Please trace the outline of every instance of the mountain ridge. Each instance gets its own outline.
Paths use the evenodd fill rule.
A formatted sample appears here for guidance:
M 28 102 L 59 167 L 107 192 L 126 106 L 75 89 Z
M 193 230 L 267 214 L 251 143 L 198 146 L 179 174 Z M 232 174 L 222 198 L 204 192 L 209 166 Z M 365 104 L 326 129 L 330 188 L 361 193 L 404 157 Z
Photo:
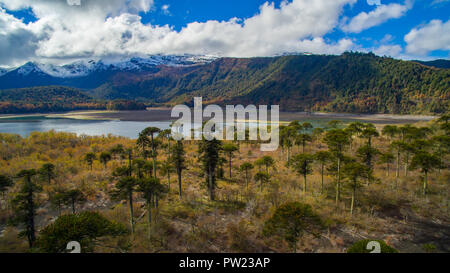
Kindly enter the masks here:
M 27 75 L 10 72 L 0 78 L 0 87 L 4 87 L 2 78 L 15 76 L 21 85 L 33 85 L 41 78 L 54 85 L 79 88 L 95 100 L 112 100 L 121 99 L 141 101 L 151 105 L 158 104 L 173 105 L 183 103 L 191 106 L 193 97 L 202 96 L 206 103 L 229 104 L 279 104 L 282 110 L 293 111 L 319 111 L 365 113 L 389 113 L 398 114 L 443 113 L 449 110 L 450 82 L 450 69 L 432 67 L 413 61 L 404 61 L 370 54 L 349 52 L 338 56 L 332 55 L 311 55 L 307 54 L 270 57 L 244 58 L 220 58 L 194 63 L 178 63 L 178 65 L 152 64 L 142 69 L 113 69 L 109 67 L 84 77 L 59 79 L 49 76 L 41 69 L 27 69 Z

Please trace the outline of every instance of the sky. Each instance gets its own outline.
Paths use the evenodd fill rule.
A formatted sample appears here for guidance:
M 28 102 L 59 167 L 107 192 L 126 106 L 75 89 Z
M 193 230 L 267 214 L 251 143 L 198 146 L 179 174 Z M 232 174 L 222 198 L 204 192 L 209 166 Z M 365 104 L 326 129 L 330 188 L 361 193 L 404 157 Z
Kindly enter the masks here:
M 117 59 L 156 54 L 198 54 L 225 57 L 242 57 L 271 56 L 288 53 L 340 54 L 347 51 L 373 52 L 378 55 L 404 59 L 415 59 L 428 60 L 441 58 L 450 59 L 450 0 L 277 0 L 273 1 L 251 0 L 0 0 L 0 67 L 15 67 L 29 61 L 60 64 L 89 59 Z

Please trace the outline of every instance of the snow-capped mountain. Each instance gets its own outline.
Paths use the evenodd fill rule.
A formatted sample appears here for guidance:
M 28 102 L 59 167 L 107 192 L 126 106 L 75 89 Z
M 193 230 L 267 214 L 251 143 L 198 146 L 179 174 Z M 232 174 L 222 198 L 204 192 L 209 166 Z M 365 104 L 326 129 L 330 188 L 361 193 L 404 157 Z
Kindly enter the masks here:
M 114 71 L 145 71 L 156 66 L 162 65 L 171 66 L 185 66 L 208 63 L 216 59 L 215 57 L 211 56 L 179 55 L 181 56 L 171 55 L 155 55 L 145 58 L 139 57 L 135 57 L 128 59 L 116 61 L 108 60 L 99 60 L 79 61 L 61 66 L 49 64 L 42 64 L 30 62 L 18 68 L 16 72 L 23 75 L 27 75 L 33 72 L 38 73 L 44 73 L 53 77 L 62 78 L 84 77 L 94 72 L 99 71 L 113 70 Z
M 112 60 L 84 60 L 62 65 L 44 64 L 33 62 L 29 62 L 17 68 L 9 70 L 0 70 L 0 89 L 16 88 L 36 86 L 55 85 L 61 85 L 88 89 L 96 87 L 106 82 L 112 76 L 121 72 L 152 72 L 157 71 L 159 66 L 189 66 L 205 64 L 213 61 L 218 58 L 211 56 L 181 55 L 153 55 L 144 57 L 135 57 L 126 59 Z

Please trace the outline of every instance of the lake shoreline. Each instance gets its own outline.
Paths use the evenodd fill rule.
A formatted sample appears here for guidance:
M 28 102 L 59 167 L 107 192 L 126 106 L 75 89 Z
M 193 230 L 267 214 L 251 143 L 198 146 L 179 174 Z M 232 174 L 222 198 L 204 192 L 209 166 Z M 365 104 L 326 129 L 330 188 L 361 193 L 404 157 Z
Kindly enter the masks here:
M 165 121 L 170 121 L 178 119 L 171 117 L 171 108 L 148 108 L 147 110 L 135 111 L 101 111 L 97 110 L 89 111 L 74 111 L 58 113 L 15 114 L 7 115 L 0 115 L 0 122 L 5 122 L 9 120 L 19 121 L 24 119 L 28 122 L 34 118 L 39 119 L 45 118 L 56 119 L 71 119 L 80 120 L 103 121 L 125 121 L 142 122 Z M 330 113 L 328 112 L 314 112 L 310 113 L 304 112 L 280 112 L 280 121 L 290 122 L 288 121 L 307 119 L 322 119 L 331 120 L 335 119 L 342 120 L 356 120 L 381 124 L 396 124 L 407 123 L 426 122 L 437 118 L 437 116 L 425 115 L 405 115 L 383 114 Z

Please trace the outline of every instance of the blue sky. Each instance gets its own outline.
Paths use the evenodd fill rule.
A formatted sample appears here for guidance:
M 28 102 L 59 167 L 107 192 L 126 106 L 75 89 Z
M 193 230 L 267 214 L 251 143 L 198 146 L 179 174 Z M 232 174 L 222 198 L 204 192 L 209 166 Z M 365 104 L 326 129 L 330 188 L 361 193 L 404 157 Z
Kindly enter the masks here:
M 121 58 L 138 55 L 159 54 L 205 54 L 235 57 L 271 56 L 287 52 L 310 52 L 320 54 L 339 54 L 347 50 L 368 51 L 403 59 L 423 59 L 450 58 L 450 0 L 292 0 L 288 1 L 234 0 L 213 1 L 209 0 L 0 0 L 0 65 L 5 67 L 17 65 L 29 60 L 44 62 L 63 63 L 81 59 L 100 58 Z

